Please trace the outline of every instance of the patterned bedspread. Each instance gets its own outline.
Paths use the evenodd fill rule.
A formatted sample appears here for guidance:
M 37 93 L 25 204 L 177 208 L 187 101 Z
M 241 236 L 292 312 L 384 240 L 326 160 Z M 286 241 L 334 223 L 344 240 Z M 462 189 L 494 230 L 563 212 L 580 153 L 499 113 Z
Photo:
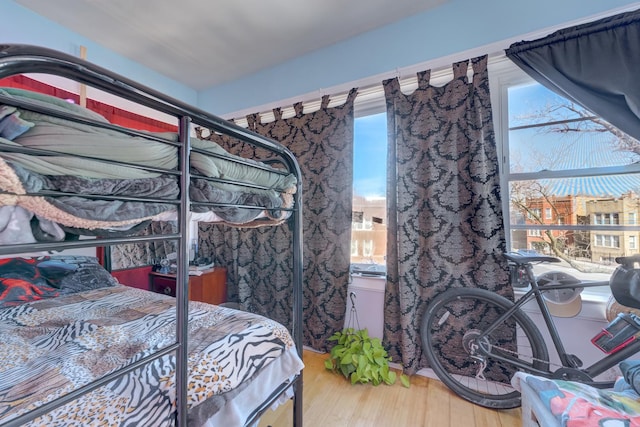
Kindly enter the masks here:
M 0 424 L 103 376 L 175 342 L 175 299 L 166 296 L 120 285 L 116 285 L 0 309 Z M 189 408 L 199 407 L 197 413 L 207 417 L 216 410 L 215 397 L 240 391 L 262 368 L 293 348 L 293 342 L 287 330 L 281 325 L 268 319 L 248 313 L 190 301 L 189 320 Z M 30 425 L 64 426 L 109 425 L 131 425 L 160 426 L 173 424 L 175 393 L 174 380 L 175 356 L 167 355 L 34 421 Z M 194 424 L 199 424 L 204 420 L 194 420 Z

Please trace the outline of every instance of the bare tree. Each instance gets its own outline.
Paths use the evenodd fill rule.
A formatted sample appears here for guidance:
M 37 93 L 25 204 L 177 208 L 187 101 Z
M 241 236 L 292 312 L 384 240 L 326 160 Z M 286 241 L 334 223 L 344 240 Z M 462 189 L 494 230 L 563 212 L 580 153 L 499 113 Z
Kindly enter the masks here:
M 552 133 L 565 134 L 577 132 L 578 133 L 603 133 L 608 134 L 612 137 L 611 142 L 613 148 L 619 151 L 633 153 L 640 156 L 640 142 L 604 120 L 578 105 L 567 100 L 564 104 L 549 104 L 542 110 L 518 117 L 519 120 L 531 123 L 545 123 L 541 128 L 541 132 L 546 133 Z
M 539 181 L 523 181 L 511 183 L 511 206 L 515 209 L 531 224 L 539 224 L 541 230 L 539 245 L 554 255 L 564 260 L 578 270 L 584 270 L 584 265 L 575 262 L 575 257 L 580 254 L 588 253 L 590 249 L 590 241 L 588 233 L 575 233 L 564 231 L 545 229 L 545 222 L 542 216 L 543 209 L 552 209 L 554 219 L 567 213 L 561 202 L 562 196 L 555 195 L 546 181 Z M 537 128 L 540 134 L 565 134 L 577 133 L 581 134 L 594 133 L 610 135 L 610 149 L 629 154 L 630 162 L 638 161 L 640 157 L 640 142 L 574 103 L 566 102 L 549 104 L 538 111 L 530 112 L 515 119 L 526 127 Z M 530 149 L 534 154 L 527 159 L 527 164 L 537 163 L 540 169 L 556 170 L 559 162 L 571 155 L 579 148 L 575 144 L 580 144 L 580 138 L 572 138 L 572 142 L 567 141 L 563 144 L 558 144 L 553 150 L 537 151 Z M 514 167 L 520 169 L 516 160 Z M 576 216 L 576 222 L 580 221 Z

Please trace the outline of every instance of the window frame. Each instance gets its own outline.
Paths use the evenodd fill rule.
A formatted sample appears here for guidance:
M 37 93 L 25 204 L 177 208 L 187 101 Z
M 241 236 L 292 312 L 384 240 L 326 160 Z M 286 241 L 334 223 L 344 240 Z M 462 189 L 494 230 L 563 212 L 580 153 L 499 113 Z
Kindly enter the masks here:
M 589 231 L 593 234 L 612 234 L 612 232 L 620 232 L 617 237 L 619 249 L 625 250 L 623 232 L 636 232 L 640 230 L 637 218 L 634 224 L 624 224 L 624 218 L 623 213 L 618 213 L 617 221 L 611 221 L 612 216 L 601 224 L 567 224 L 549 223 L 543 225 L 512 221 L 510 206 L 510 181 L 524 181 L 536 179 L 548 179 L 593 177 L 605 175 L 640 174 L 640 164 L 633 164 L 611 167 L 605 167 L 577 170 L 546 170 L 537 172 L 511 173 L 509 166 L 509 114 L 508 93 L 509 87 L 534 83 L 532 78 L 503 55 L 488 62 L 494 126 L 499 163 L 500 182 L 505 233 L 507 248 L 512 248 L 512 230 L 526 230 L 526 234 L 533 234 L 530 230 Z M 585 289 L 583 293 L 597 300 L 607 300 L 610 294 L 610 289 L 598 287 Z M 613 243 L 612 237 L 607 243 Z M 592 243 L 596 241 L 592 238 Z
M 538 179 L 551 179 L 581 177 L 593 177 L 611 174 L 640 174 L 640 164 L 633 164 L 622 166 L 595 168 L 578 170 L 560 170 L 554 171 L 546 170 L 537 172 L 511 173 L 509 169 L 508 125 L 509 121 L 508 98 L 508 89 L 513 86 L 521 85 L 533 82 L 532 78 L 505 57 L 499 60 L 489 62 L 489 70 L 493 115 L 497 149 L 499 158 L 499 167 L 505 231 L 510 231 L 512 225 L 514 229 L 532 229 L 541 228 L 534 224 L 512 224 L 509 209 L 509 182 L 516 181 Z M 553 229 L 587 231 L 596 229 L 626 231 L 640 231 L 640 225 L 621 225 L 619 217 L 616 224 L 601 225 L 599 228 L 592 225 L 561 225 L 545 224 L 544 228 Z M 511 246 L 509 232 L 507 238 L 508 247 Z
M 350 272 L 352 275 L 372 277 L 386 277 L 386 262 L 384 264 L 378 263 L 369 264 L 369 262 L 357 261 L 353 261 L 353 257 L 368 258 L 372 259 L 376 256 L 375 251 L 374 241 L 370 239 L 366 240 L 355 240 L 351 239 L 351 251 Z M 384 97 L 384 92 L 380 91 L 381 97 L 377 96 L 373 98 L 364 97 L 365 102 L 359 101 L 357 97 L 354 106 L 354 120 L 370 116 L 386 113 L 386 105 Z M 368 218 L 363 212 L 362 221 L 352 222 L 352 239 L 353 237 L 353 231 L 375 232 L 375 227 L 373 217 Z M 386 260 L 386 254 L 383 258 Z M 352 194 L 352 197 L 356 195 Z

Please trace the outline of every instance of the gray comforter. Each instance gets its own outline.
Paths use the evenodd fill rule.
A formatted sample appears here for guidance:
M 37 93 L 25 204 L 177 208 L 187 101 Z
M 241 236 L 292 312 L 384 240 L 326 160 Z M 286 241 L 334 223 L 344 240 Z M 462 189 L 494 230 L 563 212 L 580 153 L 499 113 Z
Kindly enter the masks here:
M 0 137 L 0 191 L 0 207 L 4 207 L 5 229 L 0 219 L 0 241 L 6 240 L 7 225 L 26 227 L 28 222 L 35 240 L 58 239 L 60 232 L 50 232 L 51 227 L 59 226 L 63 233 L 98 235 L 126 234 L 161 215 L 163 219 L 170 218 L 179 196 L 176 176 L 125 165 L 114 165 L 101 160 L 130 162 L 150 167 L 174 170 L 177 165 L 177 148 L 157 140 L 133 136 L 124 132 L 102 128 L 25 110 L 18 109 L 15 116 L 26 125 L 23 133 L 10 140 Z M 225 206 L 194 206 L 194 212 L 213 211 L 217 219 L 236 225 L 252 223 L 260 216 L 281 223 L 288 215 L 285 209 L 291 206 L 296 186 L 295 176 L 252 167 L 235 161 L 238 157 L 229 154 L 213 142 L 194 139 L 190 142 L 195 148 L 224 157 L 210 156 L 197 152 L 191 152 L 190 163 L 194 174 L 248 184 L 223 183 L 204 179 L 193 179 L 190 188 L 191 201 L 221 204 Z M 86 109 L 49 96 L 16 89 L 0 89 L 0 94 L 51 108 L 62 113 L 97 122 L 107 122 L 104 118 Z M 61 155 L 35 155 L 6 151 L 11 145 L 54 151 Z M 176 133 L 148 134 L 169 141 L 177 141 Z M 44 190 L 73 194 L 60 196 L 36 196 Z M 157 200 L 131 201 L 124 197 L 135 197 Z M 6 216 L 7 207 L 11 207 L 12 217 Z M 255 209 L 227 205 L 257 206 Z M 117 199 L 102 199 L 96 196 L 111 196 Z M 267 189 L 255 189 L 256 184 Z M 87 159 L 76 155 L 92 157 Z

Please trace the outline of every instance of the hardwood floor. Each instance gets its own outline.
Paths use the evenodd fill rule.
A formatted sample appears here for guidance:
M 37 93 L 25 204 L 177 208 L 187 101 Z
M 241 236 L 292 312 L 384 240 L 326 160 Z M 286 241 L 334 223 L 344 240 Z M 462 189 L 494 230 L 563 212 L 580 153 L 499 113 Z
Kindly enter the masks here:
M 401 385 L 399 380 L 392 386 L 351 385 L 346 379 L 325 369 L 323 364 L 328 355 L 305 350 L 303 357 L 305 365 L 303 395 L 304 427 L 366 427 L 379 426 L 402 427 L 455 427 L 521 427 L 521 409 L 501 411 L 491 410 L 474 405 L 459 398 L 438 381 L 415 375 L 411 379 L 411 387 L 407 389 Z M 292 406 L 289 402 L 274 411 L 269 411 L 261 418 L 260 427 L 292 427 Z

